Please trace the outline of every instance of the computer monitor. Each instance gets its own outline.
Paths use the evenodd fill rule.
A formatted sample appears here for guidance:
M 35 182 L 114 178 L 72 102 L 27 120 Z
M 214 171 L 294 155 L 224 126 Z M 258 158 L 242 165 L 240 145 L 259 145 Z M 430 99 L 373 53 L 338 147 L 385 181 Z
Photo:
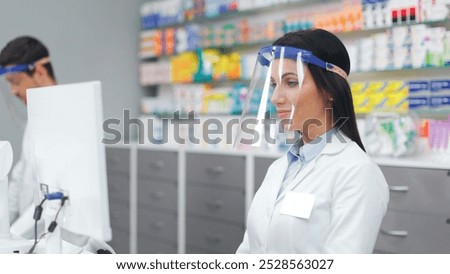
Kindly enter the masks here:
M 98 240 L 108 241 L 112 238 L 109 217 L 109 208 L 104 144 L 102 142 L 103 135 L 102 126 L 103 121 L 102 108 L 101 82 L 88 82 L 37 88 L 27 90 L 28 125 L 32 139 L 33 163 L 41 200 L 47 192 L 60 192 L 69 197 L 63 208 L 63 213 L 58 220 L 58 225 L 68 231 L 92 237 Z

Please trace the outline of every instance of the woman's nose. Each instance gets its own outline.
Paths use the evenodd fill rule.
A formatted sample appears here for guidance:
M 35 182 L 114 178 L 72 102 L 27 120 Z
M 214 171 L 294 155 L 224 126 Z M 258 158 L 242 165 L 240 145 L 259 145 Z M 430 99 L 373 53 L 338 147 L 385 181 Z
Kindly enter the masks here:
M 285 103 L 285 98 L 279 90 L 278 88 L 275 88 L 272 95 L 271 100 L 271 102 L 275 105 L 279 105 Z

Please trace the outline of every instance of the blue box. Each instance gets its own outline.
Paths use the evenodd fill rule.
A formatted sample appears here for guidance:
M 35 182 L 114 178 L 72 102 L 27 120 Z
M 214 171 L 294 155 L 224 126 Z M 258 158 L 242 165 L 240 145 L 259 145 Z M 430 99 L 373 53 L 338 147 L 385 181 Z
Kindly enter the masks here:
M 421 80 L 417 81 L 410 81 L 408 82 L 409 92 L 410 96 L 429 96 L 430 89 L 430 85 L 429 81 L 426 81 Z
M 430 91 L 432 96 L 444 96 L 449 95 L 450 97 L 450 80 L 434 80 L 430 81 Z
M 429 105 L 431 110 L 450 110 L 450 96 L 431 96 L 430 98 Z
M 409 110 L 425 110 L 429 109 L 429 97 L 425 96 L 417 97 L 413 96 L 409 96 L 408 99 L 409 106 Z

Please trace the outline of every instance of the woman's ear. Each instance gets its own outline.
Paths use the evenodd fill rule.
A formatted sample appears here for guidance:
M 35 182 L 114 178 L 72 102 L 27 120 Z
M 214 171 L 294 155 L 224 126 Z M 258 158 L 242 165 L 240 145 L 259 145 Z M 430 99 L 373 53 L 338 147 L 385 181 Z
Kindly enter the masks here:
M 327 92 L 326 92 L 324 93 L 323 94 L 323 98 L 324 102 L 327 107 L 331 107 L 333 104 L 334 99 L 332 94 L 331 94 Z

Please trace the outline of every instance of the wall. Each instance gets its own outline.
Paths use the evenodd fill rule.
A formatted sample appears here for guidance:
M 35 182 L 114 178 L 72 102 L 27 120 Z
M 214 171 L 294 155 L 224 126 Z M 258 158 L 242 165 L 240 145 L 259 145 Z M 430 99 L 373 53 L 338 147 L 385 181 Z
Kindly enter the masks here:
M 139 9 L 144 0 L 38 0 L 24 0 L 8 1 L 2 0 L 0 8 L 0 48 L 3 48 L 8 41 L 20 35 L 29 35 L 34 36 L 43 41 L 49 49 L 58 82 L 61 84 L 93 80 L 101 80 L 103 85 L 104 118 L 112 117 L 120 118 L 124 109 L 130 109 L 132 117 L 136 117 L 138 113 L 139 99 L 144 92 L 138 83 L 138 68 L 139 60 L 137 56 L 140 26 Z M 6 97 L 0 95 L 0 140 L 7 140 L 12 142 L 15 153 L 15 160 L 19 157 L 22 135 L 22 130 L 12 120 L 6 104 Z M 5 92 L 5 84 L 0 82 L 0 89 Z M 25 108 L 19 104 L 22 112 L 26 114 Z

